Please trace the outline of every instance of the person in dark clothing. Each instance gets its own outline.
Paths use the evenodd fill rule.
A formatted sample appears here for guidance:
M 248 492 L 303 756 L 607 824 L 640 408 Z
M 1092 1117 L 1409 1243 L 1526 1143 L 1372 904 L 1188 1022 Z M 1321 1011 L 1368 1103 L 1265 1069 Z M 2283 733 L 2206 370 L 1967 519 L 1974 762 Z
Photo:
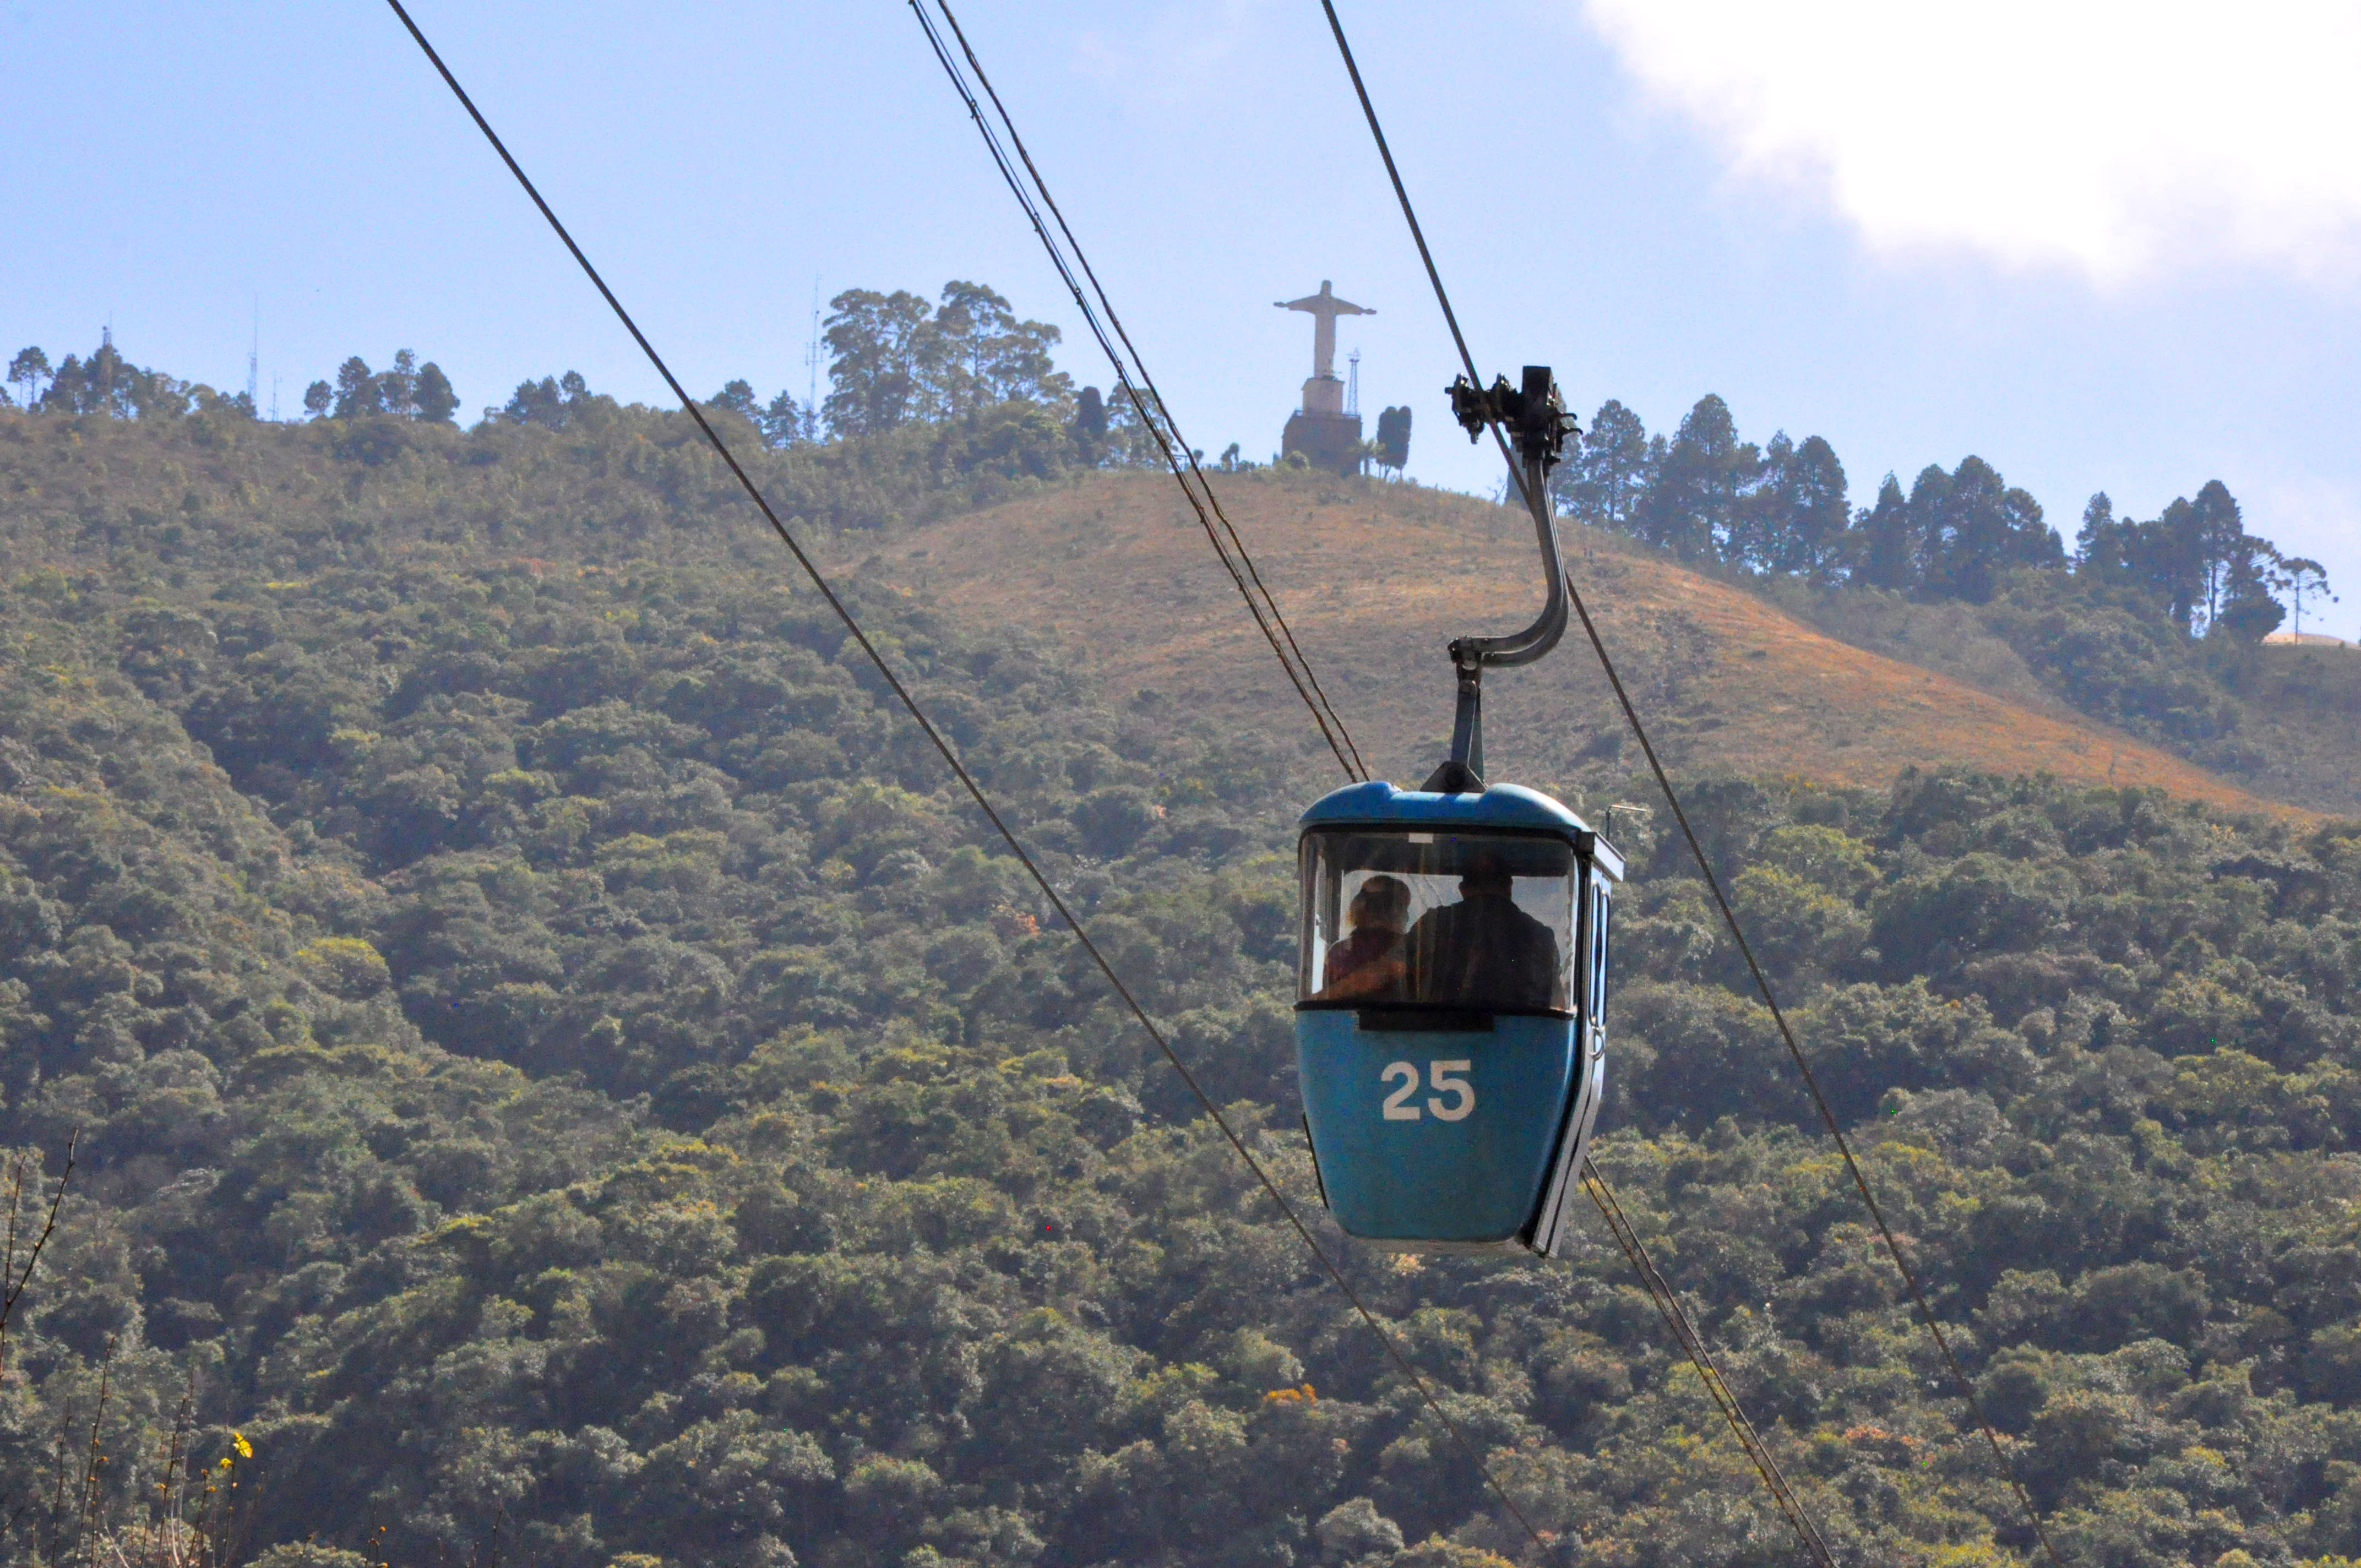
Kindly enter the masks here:
M 1325 982 L 1317 1000 L 1390 1000 L 1396 996 L 1403 972 L 1402 933 L 1410 904 L 1409 887 L 1398 878 L 1379 874 L 1368 878 L 1355 894 L 1346 916 L 1353 928 L 1350 935 L 1329 948 L 1324 965 Z
M 1407 996 L 1414 1001 L 1482 1009 L 1565 1007 L 1566 1003 L 1561 960 L 1554 932 L 1512 902 L 1513 878 L 1496 856 L 1479 856 L 1461 877 L 1462 902 L 1430 910 L 1412 926 L 1407 937 Z

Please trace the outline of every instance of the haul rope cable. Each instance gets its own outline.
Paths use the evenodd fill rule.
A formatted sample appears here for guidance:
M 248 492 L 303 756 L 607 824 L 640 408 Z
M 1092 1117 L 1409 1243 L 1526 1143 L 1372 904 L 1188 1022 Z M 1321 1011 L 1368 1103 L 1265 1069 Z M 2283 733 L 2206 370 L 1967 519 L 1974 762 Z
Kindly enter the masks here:
M 568 232 L 400 1 L 387 0 L 395 14 L 738 482 L 920 729 L 1102 973 L 1288 1222 L 1458 1446 L 1472 1456 L 1473 1446 L 1290 1203 L 1115 970 L 950 746 L 869 637 L 815 563 L 779 518 L 728 446 Z M 1532 1525 L 1478 1458 L 1477 1469 L 1504 1507 L 1546 1555 L 1553 1540 Z
M 1630 1227 L 1609 1184 L 1593 1162 L 1585 1160 L 1584 1179 L 1586 1188 L 1631 1265 L 1643 1288 L 1665 1321 L 1676 1343 L 1688 1356 L 1702 1383 L 1724 1416 L 1774 1499 L 1806 1548 L 1817 1561 L 1833 1568 L 1833 1560 L 1813 1522 L 1801 1510 L 1802 1505 L 1778 1467 L 1724 1377 L 1676 1294 L 1654 1266 L 1634 1231 Z M 1000 99 L 947 0 L 935 0 L 958 40 L 964 56 L 1004 126 L 1034 186 L 1052 215 L 1118 334 L 1160 410 L 1164 409 L 1160 394 L 1147 378 L 1144 364 L 1128 337 L 1072 232 L 1022 139 L 1004 102 Z M 1043 225 L 1027 192 L 1018 181 L 989 124 L 982 119 L 977 103 L 942 44 L 920 0 L 911 0 L 911 5 L 954 86 L 961 94 L 1004 176 L 1031 221 L 1062 277 L 1073 287 L 1072 274 Z M 1310 663 L 1290 633 L 1287 641 L 1303 664 L 1304 674 L 1323 703 L 1327 702 Z M 1093 326 L 1120 378 L 1126 374 L 1125 365 L 1093 322 Z M 1312 708 L 1315 724 L 1321 721 L 1321 712 L 1299 682 L 1296 688 Z M 1371 776 L 1364 762 L 1357 772 L 1350 765 L 1347 775 L 1364 781 Z M 1091 307 L 1076 289 L 1076 301 L 1089 318 Z M 1328 711 L 1342 731 L 1343 722 L 1331 705 Z M 1220 510 L 1208 483 L 1206 496 Z M 1257 572 L 1254 582 L 1268 596 Z M 1126 390 L 1137 400 L 1137 394 L 1126 385 Z M 1189 451 L 1184 439 L 1180 444 L 1182 451 Z M 1362 762 L 1356 749 L 1353 762 Z M 1242 541 L 1238 546 L 1241 555 L 1246 554 Z M 1166 420 L 1170 421 L 1170 410 L 1164 410 Z M 1230 537 L 1237 539 L 1233 527 Z M 1184 495 L 1189 488 L 1183 479 Z M 1224 526 L 1230 527 L 1224 514 Z
M 1801 1506 L 1731 1391 L 1678 1299 L 1648 1257 L 1636 1234 L 1621 1218 L 1621 1212 L 1605 1178 L 1591 1162 L 1586 1161 L 1585 1185 L 1632 1265 L 1642 1285 L 1673 1332 L 1676 1343 L 1687 1354 L 1703 1384 L 1730 1424 L 1737 1438 L 1756 1466 L 1766 1486 L 1809 1551 L 1822 1563 L 1831 1563 L 1825 1545 L 1810 1520 L 1799 1512 Z M 1138 356 L 1114 311 L 1071 229 L 1023 142 L 1004 103 L 1000 99 L 946 0 L 936 0 L 960 43 L 961 50 L 995 110 L 1044 203 L 1057 219 L 1060 228 L 1124 341 L 1137 362 Z M 1052 259 L 1071 285 L 1071 276 L 1042 225 L 1026 191 L 1015 181 L 1014 174 L 991 129 L 977 114 L 978 104 L 948 56 L 919 0 L 911 3 L 955 86 L 967 104 L 1013 192 L 1018 197 L 1051 254 Z M 1316 692 L 1320 689 L 1308 660 L 1304 658 L 1304 671 Z M 1365 766 L 1356 773 L 1348 766 L 1348 774 L 1364 780 L 1369 776 Z M 1110 358 L 1115 362 L 1118 375 L 1123 373 L 1123 364 L 1109 349 Z M 1149 390 L 1161 407 L 1161 398 L 1150 382 Z M 1298 690 L 1310 705 L 1310 698 L 1299 682 Z M 1317 707 L 1312 708 L 1315 723 L 1321 718 Z M 1088 303 L 1078 297 L 1078 302 L 1088 313 Z M 1257 587 L 1263 586 L 1257 573 Z
M 1803 1501 L 1784 1475 L 1730 1388 L 1670 1282 L 1659 1271 L 1602 1174 L 1586 1158 L 1583 1178 L 1586 1189 L 1636 1272 L 1675 1340 L 1687 1354 L 1708 1393 L 1737 1437 L 1774 1501 L 1810 1556 L 1823 1568 L 1837 1568 L 1835 1559 Z
M 935 0 L 961 45 L 961 51 L 975 73 L 978 81 L 1009 134 L 1011 143 L 1060 231 L 1098 300 L 1116 334 L 1131 356 L 1131 361 L 1171 437 L 1170 444 L 1164 441 L 1155 421 L 1148 419 L 1142 408 L 1143 422 L 1159 439 L 1170 463 L 1175 446 L 1187 460 L 1191 475 L 1194 477 L 1207 504 L 1220 522 L 1288 645 L 1318 702 L 1315 719 L 1323 709 L 1344 740 L 1345 749 L 1353 753 L 1351 762 L 1345 767 L 1349 777 L 1368 778 L 1367 769 L 1334 707 L 1321 685 L 1307 655 L 1303 653 L 1275 599 L 1262 579 L 1249 552 L 1229 519 L 1201 464 L 1201 454 L 1190 446 L 1148 373 L 1141 358 L 1066 220 L 1030 157 L 1007 112 L 992 85 L 947 0 Z M 1099 336 L 1103 348 L 1107 348 L 1119 378 L 1124 377 L 1125 367 L 1093 322 L 1094 334 Z M 979 115 L 976 121 L 988 144 L 993 140 L 991 130 Z M 1047 245 L 1049 237 L 1027 202 L 1027 211 Z M 914 8 L 918 10 L 922 25 L 928 20 L 918 0 L 912 0 Z M 936 43 L 939 59 L 943 57 L 939 41 L 928 26 L 929 39 Z M 1126 383 L 1126 391 L 1137 405 L 1139 394 Z M 1021 203 L 1026 202 L 1026 192 L 1020 188 L 1014 187 Z M 1077 301 L 1089 317 L 1088 302 L 1080 299 L 1078 292 Z M 976 106 L 961 84 L 962 95 L 969 98 L 972 114 Z M 1180 480 L 1184 495 L 1191 494 L 1186 479 Z M 950 72 L 955 84 L 961 84 L 957 71 Z M 1055 246 L 1049 246 L 1054 261 L 1058 256 Z M 1002 159 L 1004 174 L 1010 172 Z M 1283 667 L 1287 663 L 1286 655 L 1280 655 Z M 1253 608 L 1253 598 L 1248 597 L 1249 609 Z M 1176 467 L 1175 479 L 1181 478 Z M 1215 541 L 1218 553 L 1221 545 Z
M 987 77 L 948 4 L 937 0 L 966 59 L 1008 133 L 1009 139 L 1073 256 L 1069 263 L 920 0 L 910 0 L 911 6 L 954 88 L 959 93 L 1009 189 L 1016 198 L 1114 370 L 1121 389 L 1153 437 L 1211 543 L 1348 777 L 1366 777 L 1366 766 L 1341 718 L 1328 698 L 1215 492 L 1157 388 Z M 1073 270 L 1078 265 L 1129 358 L 1118 352 Z M 1226 549 L 1213 525 L 1216 518 L 1230 543 Z M 1233 548 L 1246 570 L 1243 577 L 1230 557 Z
M 2031 1527 L 2052 1564 L 2062 1563 L 2039 1513 L 2018 1475 L 1879 1203 L 1751 947 L 1569 571 L 1567 591 L 1598 662 L 1670 806 L 1693 857 L 1817 1112 L 1912 1298 L 1915 1309 L 1937 1346 L 2004 1478 L 2015 1492 Z M 1332 1 L 1320 1 L 1469 378 L 1481 383 L 1370 98 Z M 1492 432 L 1507 459 L 1507 443 L 1497 423 Z M 1510 461 L 1512 479 L 1518 468 Z

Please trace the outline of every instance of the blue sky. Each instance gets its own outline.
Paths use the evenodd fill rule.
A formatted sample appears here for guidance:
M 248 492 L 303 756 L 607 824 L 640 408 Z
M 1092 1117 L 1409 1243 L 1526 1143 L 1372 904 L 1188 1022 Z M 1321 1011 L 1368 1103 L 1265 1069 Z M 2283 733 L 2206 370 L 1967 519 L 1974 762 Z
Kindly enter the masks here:
M 1764 8 L 1709 0 L 1433 6 L 1353 0 L 1341 6 L 1478 358 L 1488 367 L 1549 361 L 1583 411 L 1613 395 L 1665 429 L 1704 391 L 1724 395 L 1749 437 L 1827 435 L 1865 502 L 1881 475 L 1979 454 L 2037 496 L 2068 537 L 2092 489 L 2142 517 L 2218 476 L 2245 501 L 2249 525 L 2361 588 L 2361 450 L 2352 434 L 2361 333 L 2354 93 L 2356 27 L 2336 7 L 2269 6 L 2249 16 L 2081 4 Z M 303 386 L 356 351 L 378 366 L 404 345 L 444 365 L 470 409 L 501 401 L 519 378 L 579 367 L 599 389 L 654 401 L 660 389 L 384 9 L 365 0 L 209 7 L 125 0 L 99 8 L 0 0 L 0 350 L 86 351 L 108 320 L 134 360 L 236 387 L 259 301 L 263 395 L 294 412 Z M 1068 369 L 1105 379 L 903 5 L 633 6 L 418 0 L 413 11 L 691 387 L 803 388 L 812 291 L 983 280 L 1069 332 Z M 1412 472 L 1431 483 L 1489 489 L 1493 466 L 1448 424 L 1441 396 L 1453 354 L 1312 0 L 1175 5 L 971 0 L 961 16 L 1194 444 L 1268 455 L 1308 367 L 1310 323 L 1271 307 L 1327 280 L 1379 314 L 1341 323 L 1341 346 L 1363 351 L 1363 407 L 1413 406 Z M 2325 629 L 2361 632 L 2361 593 Z

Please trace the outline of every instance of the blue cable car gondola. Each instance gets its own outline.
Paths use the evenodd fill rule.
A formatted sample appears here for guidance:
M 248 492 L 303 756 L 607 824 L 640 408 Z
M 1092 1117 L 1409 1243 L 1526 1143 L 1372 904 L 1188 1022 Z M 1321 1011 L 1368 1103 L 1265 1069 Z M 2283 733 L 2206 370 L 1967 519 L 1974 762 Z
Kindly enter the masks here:
M 1334 791 L 1301 817 L 1301 940 L 1296 1035 L 1301 1094 L 1323 1199 L 1346 1234 L 1400 1251 L 1558 1250 L 1603 1087 L 1610 891 L 1625 869 L 1615 849 L 1561 803 L 1530 788 L 1483 782 L 1480 684 L 1483 668 L 1532 663 L 1561 636 L 1568 609 L 1554 527 L 1543 482 L 1571 425 L 1546 367 L 1527 367 L 1523 389 L 1454 388 L 1455 405 L 1473 435 L 1497 419 L 1514 432 L 1548 581 L 1548 603 L 1534 624 L 1509 637 L 1457 639 L 1449 646 L 1459 685 L 1452 754 L 1416 792 L 1375 780 Z

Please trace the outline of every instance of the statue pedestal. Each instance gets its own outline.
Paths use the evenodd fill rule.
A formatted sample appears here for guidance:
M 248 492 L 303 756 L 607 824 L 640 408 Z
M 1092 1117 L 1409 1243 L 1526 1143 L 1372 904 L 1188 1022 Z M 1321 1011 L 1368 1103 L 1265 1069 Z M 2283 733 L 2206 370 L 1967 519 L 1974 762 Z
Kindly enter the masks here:
M 1362 471 L 1362 458 L 1357 449 L 1362 438 L 1362 422 L 1359 416 L 1344 412 L 1344 382 L 1334 376 L 1313 377 L 1303 384 L 1302 406 L 1289 418 L 1282 434 L 1281 454 L 1301 453 L 1312 469 L 1351 476 Z

